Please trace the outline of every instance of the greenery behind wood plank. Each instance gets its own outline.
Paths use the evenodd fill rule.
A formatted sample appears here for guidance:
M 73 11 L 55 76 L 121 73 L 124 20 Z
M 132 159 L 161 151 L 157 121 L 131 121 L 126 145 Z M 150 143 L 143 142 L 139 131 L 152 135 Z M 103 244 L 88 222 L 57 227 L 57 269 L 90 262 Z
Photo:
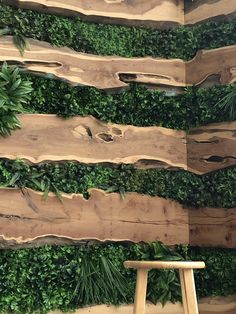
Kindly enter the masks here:
M 215 295 L 227 295 L 236 293 L 235 276 L 235 267 L 236 249 L 209 249 L 180 246 L 169 248 L 160 243 L 142 244 L 94 244 L 90 243 L 85 245 L 73 246 L 47 246 L 29 249 L 9 250 L 0 250 L 0 303 L 1 313 L 11 312 L 19 314 L 34 313 L 46 313 L 50 310 L 57 309 L 67 311 L 89 304 L 112 304 L 131 303 L 133 299 L 136 274 L 134 270 L 123 268 L 123 262 L 128 259 L 145 260 L 176 260 L 187 259 L 196 260 L 200 259 L 206 262 L 206 269 L 195 272 L 196 286 L 199 297 Z M 148 298 L 151 302 L 172 300 L 180 300 L 178 277 L 174 271 L 151 271 L 148 283 Z M 101 281 L 106 281 L 110 270 L 117 282 L 111 287 L 108 295 Z M 85 276 L 87 285 L 81 291 L 81 281 Z M 96 295 L 94 295 L 94 279 L 98 279 L 96 287 Z M 100 266 L 105 261 L 106 267 Z
M 59 196 L 59 191 L 67 193 L 82 193 L 87 198 L 89 197 L 88 188 L 99 188 L 109 192 L 118 192 L 125 196 L 125 192 L 134 192 L 157 196 L 175 200 L 187 206 L 200 207 L 217 207 L 232 208 L 236 207 L 236 167 L 217 171 L 203 176 L 199 176 L 186 171 L 170 171 L 162 169 L 150 169 L 146 170 L 136 169 L 131 165 L 108 166 L 106 165 L 85 165 L 74 162 L 58 163 L 48 163 L 36 165 L 30 165 L 18 160 L 14 161 L 0 160 L 0 185 L 3 187 L 28 187 L 40 191 L 44 191 L 47 195 L 48 191 L 56 192 Z
M 117 55 L 126 57 L 147 56 L 170 58 L 179 58 L 188 60 L 194 57 L 198 50 L 203 49 L 210 49 L 236 44 L 236 20 L 217 22 L 208 22 L 201 25 L 190 27 L 180 27 L 170 30 L 158 30 L 146 29 L 139 27 L 130 27 L 83 22 L 78 18 L 67 18 L 21 9 L 17 9 L 1 4 L 0 9 L 0 29 L 8 27 L 12 35 L 18 35 L 46 41 L 57 46 L 65 46 L 70 47 L 78 51 L 102 55 Z

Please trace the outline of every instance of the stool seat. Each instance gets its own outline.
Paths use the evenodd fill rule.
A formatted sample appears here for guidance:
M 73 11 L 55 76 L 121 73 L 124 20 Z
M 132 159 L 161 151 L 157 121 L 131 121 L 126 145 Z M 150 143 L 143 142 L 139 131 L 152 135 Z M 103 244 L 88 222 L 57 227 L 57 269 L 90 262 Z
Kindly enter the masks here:
M 125 261 L 123 265 L 127 268 L 146 269 L 198 269 L 205 268 L 205 263 L 201 261 Z
M 179 269 L 181 287 L 183 304 L 184 314 L 199 314 L 198 309 L 196 294 L 195 285 L 194 280 L 193 269 L 200 269 L 205 268 L 205 263 L 201 261 L 137 261 L 125 261 L 123 265 L 127 268 L 133 268 L 137 269 L 137 275 L 135 296 L 134 303 L 134 314 L 145 314 L 145 310 L 146 298 L 147 287 L 148 271 L 152 269 Z

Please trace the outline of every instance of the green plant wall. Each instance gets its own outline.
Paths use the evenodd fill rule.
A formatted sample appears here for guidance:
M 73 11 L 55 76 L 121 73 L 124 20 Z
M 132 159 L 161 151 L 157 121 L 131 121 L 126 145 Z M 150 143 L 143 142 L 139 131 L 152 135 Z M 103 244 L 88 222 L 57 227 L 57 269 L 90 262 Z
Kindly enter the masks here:
M 123 268 L 123 262 L 128 259 L 147 260 L 187 260 L 196 260 L 200 259 L 206 262 L 207 268 L 195 272 L 196 285 L 199 297 L 218 295 L 222 296 L 236 293 L 235 270 L 236 250 L 216 249 L 208 249 L 192 247 L 182 247 L 168 248 L 159 243 L 145 244 L 130 244 L 126 243 L 106 244 L 100 244 L 90 243 L 89 245 L 69 246 L 47 246 L 38 248 L 0 251 L 0 313 L 10 312 L 19 314 L 38 313 L 46 313 L 51 310 L 59 309 L 65 311 L 73 310 L 84 305 L 103 304 L 113 304 L 132 303 L 133 299 L 136 274 L 134 270 Z M 180 291 L 178 275 L 174 270 L 169 271 L 153 271 L 149 272 L 148 299 L 155 303 L 159 301 L 164 303 L 168 300 L 175 301 L 180 300 Z M 109 271 L 111 272 L 114 279 L 109 285 Z
M 187 247 L 179 245 L 173 248 L 169 248 L 159 243 L 146 244 L 114 243 L 101 244 L 92 242 L 75 246 L 48 246 L 26 249 L 0 249 L 0 313 L 26 314 L 31 313 L 46 313 L 50 310 L 59 309 L 65 311 L 73 310 L 84 305 L 132 303 L 133 299 L 135 279 L 135 271 L 123 268 L 123 262 L 128 259 L 205 260 L 207 269 L 195 272 L 198 297 L 236 294 L 236 249 L 231 249 Z M 0 107 L 4 94 L 7 113 L 14 115 L 19 112 L 57 114 L 66 118 L 76 115 L 91 115 L 103 121 L 141 126 L 149 126 L 156 125 L 174 129 L 187 130 L 197 126 L 215 122 L 230 121 L 233 117 L 222 103 L 227 95 L 234 95 L 235 84 L 224 86 L 215 86 L 208 88 L 187 88 L 182 95 L 167 94 L 132 83 L 127 91 L 111 95 L 103 91 L 88 87 L 71 87 L 67 83 L 52 79 L 39 77 L 22 72 L 17 74 L 18 87 L 24 84 L 31 90 L 16 109 L 9 102 L 13 84 L 4 85 L 4 77 L 0 76 Z M 60 192 L 73 193 L 83 193 L 84 197 L 89 198 L 88 189 L 96 187 L 108 192 L 119 192 L 123 198 L 127 192 L 134 192 L 172 199 L 190 207 L 213 207 L 236 208 L 236 166 L 201 176 L 195 175 L 186 171 L 169 171 L 162 169 L 139 170 L 130 165 L 87 165 L 74 162 L 50 163 L 31 165 L 19 160 L 13 161 L 2 159 L 0 163 L 0 187 L 27 187 L 47 193 L 52 190 L 60 197 Z M 179 27 L 169 30 L 157 30 L 138 27 L 128 27 L 84 22 L 78 18 L 65 18 L 54 15 L 38 13 L 28 10 L 21 10 L 0 4 L 0 34 L 15 35 L 22 50 L 27 43 L 26 37 L 47 41 L 53 45 L 70 47 L 78 51 L 102 55 L 139 56 L 191 59 L 199 49 L 209 49 L 236 44 L 236 20 L 220 22 L 209 22 L 190 27 Z M 155 302 L 176 301 L 180 299 L 179 280 L 175 271 L 150 272 L 148 291 L 148 300 Z M 0 122 L 5 121 L 3 126 L 10 131 L 19 125 L 5 124 L 6 120 L 0 110 Z M 104 281 L 109 282 L 108 288 L 104 287 Z

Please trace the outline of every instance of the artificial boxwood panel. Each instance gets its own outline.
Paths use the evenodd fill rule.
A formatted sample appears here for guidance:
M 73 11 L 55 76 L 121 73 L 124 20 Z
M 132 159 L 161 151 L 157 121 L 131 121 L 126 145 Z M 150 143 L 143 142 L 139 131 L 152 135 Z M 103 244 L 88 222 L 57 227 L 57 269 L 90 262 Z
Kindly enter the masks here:
M 71 19 L 53 15 L 40 13 L 28 10 L 16 9 L 5 5 L 1 5 L 0 10 L 0 29 L 7 27 L 10 29 L 10 34 L 20 34 L 24 36 L 46 41 L 54 45 L 70 47 L 78 51 L 102 55 L 116 55 L 128 57 L 145 56 L 188 59 L 193 58 L 198 50 L 203 48 L 208 49 L 236 44 L 236 20 L 219 22 L 210 22 L 191 27 L 180 27 L 170 30 L 156 30 L 140 28 L 110 25 L 91 23 L 82 21 L 78 18 Z
M 196 271 L 196 286 L 198 295 L 202 297 L 216 295 L 228 295 L 236 292 L 235 279 L 235 269 L 236 249 L 204 249 L 183 247 L 179 246 L 171 249 L 154 242 L 150 245 L 140 244 L 90 244 L 86 245 L 57 247 L 53 246 L 47 246 L 29 249 L 11 250 L 0 250 L 0 313 L 8 312 L 25 314 L 30 313 L 46 313 L 50 310 L 57 309 L 68 311 L 84 305 L 93 304 L 117 304 L 133 302 L 134 289 L 136 276 L 135 271 L 130 269 L 126 270 L 123 266 L 123 262 L 128 259 L 143 260 L 179 260 L 183 259 L 202 260 L 206 262 L 207 269 Z M 175 271 L 150 271 L 148 285 L 148 299 L 153 302 L 170 300 L 175 301 L 180 299 L 180 291 Z M 109 285 L 107 273 L 100 263 L 105 260 L 106 264 L 114 270 L 114 277 L 108 294 L 102 283 Z M 83 286 L 83 280 L 87 285 Z
M 90 87 L 73 87 L 66 83 L 60 81 L 25 74 L 21 77 L 28 79 L 32 84 L 33 91 L 30 99 L 25 106 L 26 112 L 57 114 L 61 116 L 68 117 L 78 115 L 84 116 L 91 115 L 103 121 L 121 124 L 130 124 L 138 126 L 149 126 L 156 125 L 176 129 L 187 130 L 193 127 L 215 122 L 220 122 L 229 120 L 228 114 L 219 109 L 219 103 L 222 98 L 234 88 L 234 85 L 222 86 L 214 86 L 208 89 L 191 87 L 187 88 L 185 93 L 177 96 L 169 96 L 157 90 L 151 90 L 137 84 L 130 84 L 130 90 L 120 93 L 111 95 L 103 91 Z
M 18 160 L 14 161 L 1 160 L 0 165 L 0 185 L 12 187 L 28 187 L 37 190 L 44 191 L 50 190 L 54 192 L 62 191 L 68 193 L 83 193 L 85 197 L 89 197 L 88 189 L 93 187 L 121 193 L 124 197 L 125 192 L 135 192 L 172 199 L 189 206 L 201 207 L 221 207 L 232 208 L 236 207 L 236 167 L 222 170 L 201 176 L 196 175 L 186 171 L 170 171 L 162 169 L 152 169 L 146 170 L 136 169 L 130 165 L 111 166 L 101 165 L 85 165 L 74 162 L 56 163 L 48 163 L 36 165 L 28 165 Z

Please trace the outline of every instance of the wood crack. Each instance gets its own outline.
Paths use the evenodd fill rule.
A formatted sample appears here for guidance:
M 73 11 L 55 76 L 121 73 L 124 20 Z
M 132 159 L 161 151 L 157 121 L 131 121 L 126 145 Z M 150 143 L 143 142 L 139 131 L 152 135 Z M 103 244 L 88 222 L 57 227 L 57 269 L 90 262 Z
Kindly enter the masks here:
M 29 199 L 36 205 L 39 210 L 37 214 L 31 208 L 28 201 L 23 197 L 20 189 L 0 189 L 0 220 L 1 246 L 22 245 L 54 243 L 73 243 L 88 240 L 111 241 L 125 241 L 140 242 L 161 241 L 168 245 L 173 245 L 179 243 L 202 246 L 236 247 L 236 209 L 213 208 L 187 209 L 177 202 L 161 198 L 133 193 L 127 193 L 125 199 L 121 199 L 119 193 L 109 193 L 96 189 L 89 190 L 91 196 L 87 201 L 82 194 L 68 194 L 62 193 L 62 202 L 60 202 L 54 194 L 50 193 L 47 200 L 43 200 L 43 193 L 26 189 Z
M 66 81 L 73 85 L 79 85 L 92 86 L 101 89 L 111 90 L 128 88 L 128 82 L 136 82 L 155 85 L 164 88 L 169 87 L 182 88 L 188 86 L 200 86 L 214 74 L 218 74 L 221 84 L 229 84 L 236 81 L 236 64 L 236 45 L 215 49 L 199 51 L 196 57 L 190 61 L 186 62 L 179 59 L 143 58 L 126 58 L 114 56 L 99 56 L 81 53 L 75 51 L 67 48 L 57 48 L 53 47 L 47 43 L 31 39 L 28 40 L 30 48 L 25 50 L 22 56 L 15 45 L 11 36 L 2 36 L 0 39 L 0 61 L 6 61 L 20 65 L 26 70 L 33 73 L 49 74 L 55 77 Z

